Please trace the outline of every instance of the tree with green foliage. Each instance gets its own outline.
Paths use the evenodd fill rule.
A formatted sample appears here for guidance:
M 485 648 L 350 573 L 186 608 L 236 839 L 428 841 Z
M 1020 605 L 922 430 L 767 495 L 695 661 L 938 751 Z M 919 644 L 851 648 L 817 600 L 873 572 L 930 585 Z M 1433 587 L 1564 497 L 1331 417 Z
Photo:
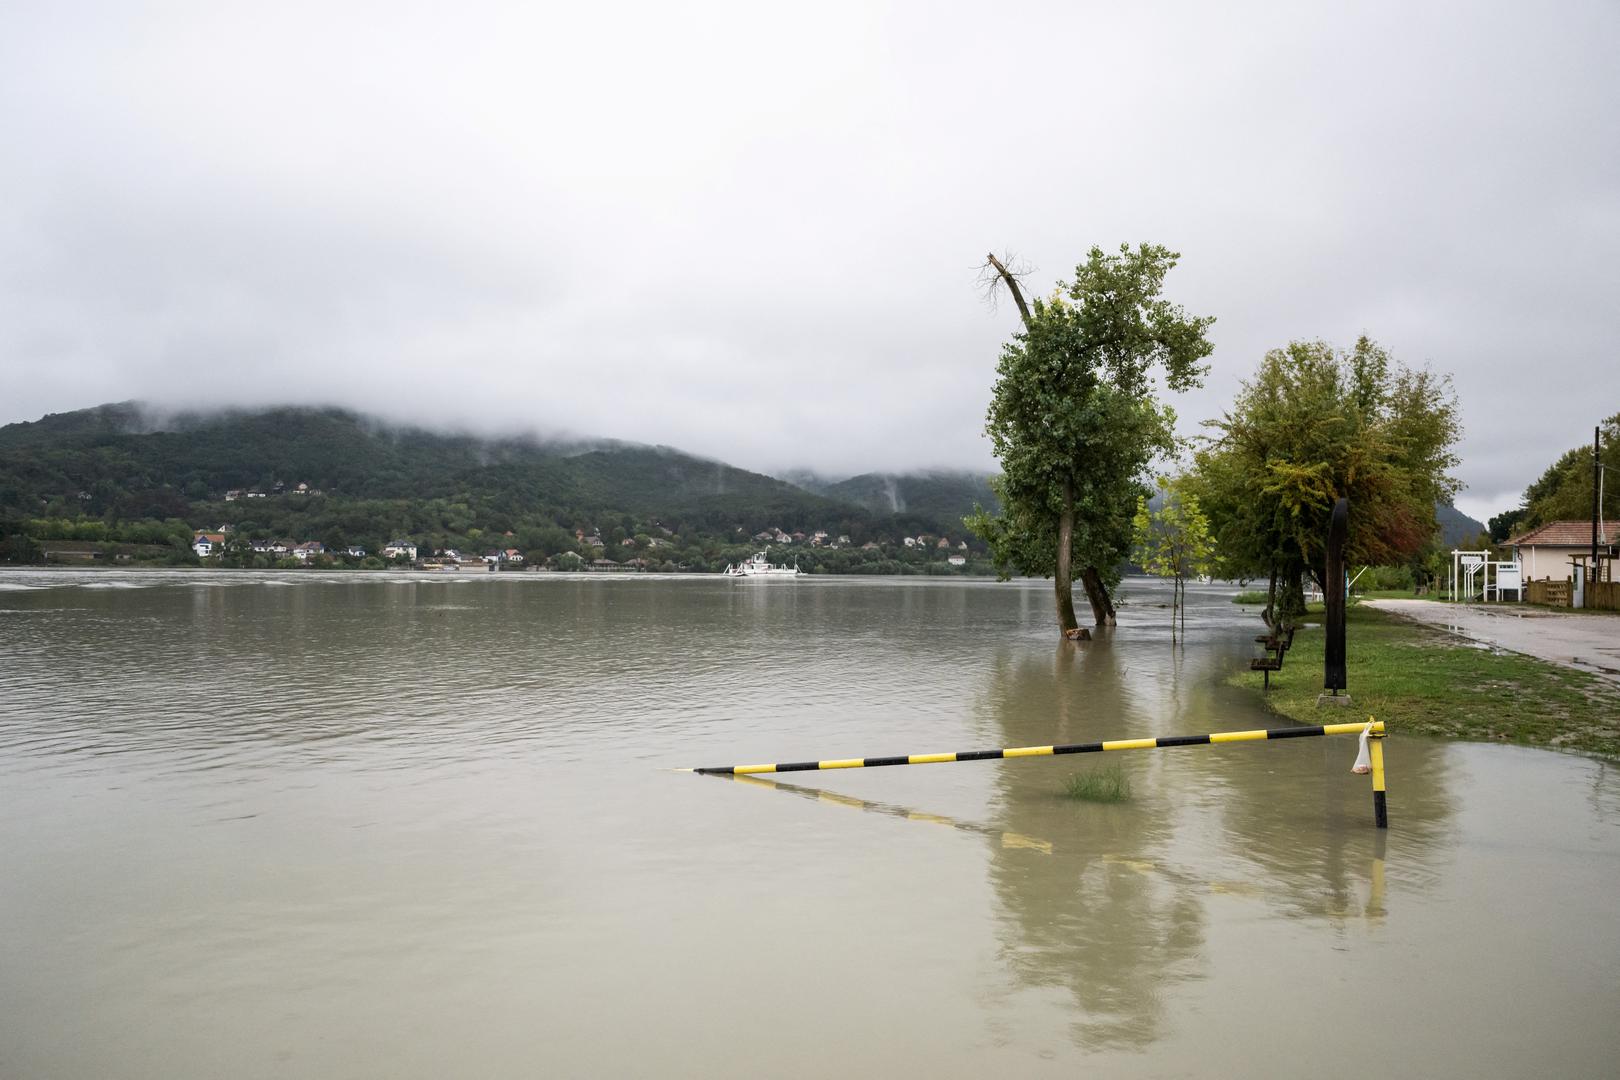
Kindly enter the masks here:
M 1184 476 L 1173 481 L 1161 476 L 1157 483 L 1163 501 L 1157 510 L 1151 509 L 1148 498 L 1140 497 L 1133 523 L 1133 539 L 1137 561 L 1148 573 L 1173 579 L 1172 626 L 1174 630 L 1179 616 L 1183 629 L 1185 616 L 1185 581 L 1209 572 L 1213 550 L 1208 521 Z
M 1266 621 L 1274 628 L 1292 624 L 1303 612 L 1306 574 L 1325 585 L 1326 537 L 1334 501 L 1347 496 L 1351 514 L 1347 560 L 1366 565 L 1400 565 L 1419 557 L 1438 532 L 1434 504 L 1448 501 L 1462 485 L 1447 472 L 1458 462 L 1452 449 L 1461 433 L 1449 377 L 1406 368 L 1364 336 L 1348 353 L 1321 342 L 1298 341 L 1267 353 L 1253 377 L 1244 383 L 1232 407 L 1221 419 L 1209 422 L 1215 433 L 1198 449 L 1191 489 L 1210 519 L 1221 575 L 1236 578 L 1269 577 Z
M 1487 532 L 1493 544 L 1505 543 L 1509 538 L 1524 531 L 1518 527 L 1528 512 L 1521 507 L 1492 516 L 1488 522 Z
M 1589 441 L 1565 453 L 1526 489 L 1520 517 L 1514 521 L 1513 534 L 1518 535 L 1552 521 L 1563 520 L 1589 521 L 1592 515 L 1594 498 L 1594 476 L 1592 447 Z M 1600 461 L 1606 473 L 1613 473 L 1603 485 L 1601 515 L 1606 522 L 1620 521 L 1620 414 L 1614 414 L 1600 424 Z M 1495 538 L 1497 519 L 1492 518 L 1492 534 Z
M 1205 334 L 1213 318 L 1190 316 L 1161 295 L 1165 277 L 1179 257 L 1162 246 L 1145 244 L 1110 254 L 1093 247 L 1070 283 L 1060 283 L 1050 298 L 1026 302 L 1016 274 L 991 255 L 992 278 L 1009 288 L 1025 328 L 1003 347 L 986 428 L 1003 473 L 994 486 L 1002 511 L 977 510 L 965 523 L 990 546 L 996 570 L 1004 578 L 1014 573 L 1053 578 L 1059 627 L 1067 637 L 1079 633 L 1071 594 L 1073 580 L 1083 580 L 1097 626 L 1114 621 L 1109 589 L 1130 546 L 1132 519 L 1148 464 L 1172 450 L 1174 414 L 1153 395 L 1156 374 L 1175 392 L 1197 386 L 1208 367 L 1200 362 L 1213 350 Z

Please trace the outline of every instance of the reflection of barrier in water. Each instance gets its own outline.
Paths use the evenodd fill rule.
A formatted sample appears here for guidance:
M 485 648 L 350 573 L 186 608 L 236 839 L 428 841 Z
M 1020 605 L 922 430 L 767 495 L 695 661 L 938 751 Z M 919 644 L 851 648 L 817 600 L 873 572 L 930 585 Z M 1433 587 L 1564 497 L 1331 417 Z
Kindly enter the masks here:
M 999 840 L 1003 847 L 1036 851 L 1049 855 L 1054 851 L 1052 842 L 983 824 L 958 820 L 945 815 L 923 812 L 892 804 L 871 801 L 821 789 L 800 786 L 746 775 L 728 774 L 721 774 L 737 782 L 787 793 L 822 803 L 839 805 L 917 822 L 940 825 L 962 832 L 977 834 Z
M 1385 734 L 1384 723 L 1370 718 L 1365 724 L 1357 723 L 1246 730 L 1193 735 L 913 755 L 903 755 L 762 764 L 703 767 L 679 770 L 702 774 L 740 776 L 758 774 L 947 763 L 1144 749 L 1171 748 L 1239 742 L 1280 740 L 1303 737 L 1368 733 L 1373 741 L 1370 748 L 1376 826 L 1387 829 L 1387 816 L 1384 769 L 1381 741 Z
M 713 774 L 749 786 L 781 792 L 826 805 L 837 805 L 914 822 L 943 826 L 959 832 L 987 837 L 998 842 L 1002 848 L 1032 851 L 1045 855 L 1053 855 L 1056 847 L 1052 841 L 978 822 L 965 821 L 941 814 L 918 810 L 890 803 L 864 799 L 819 788 L 802 786 L 745 774 Z M 1149 877 L 1161 878 L 1176 885 L 1223 895 L 1260 899 L 1268 897 L 1268 886 L 1247 881 L 1226 879 L 1210 879 L 1180 870 L 1159 860 L 1135 858 L 1113 853 L 1102 853 L 1100 863 Z M 1385 885 L 1383 842 L 1381 836 L 1370 866 L 1368 899 L 1358 910 L 1346 907 L 1327 910 L 1323 913 L 1340 918 L 1361 914 L 1370 919 L 1381 918 L 1385 913 Z

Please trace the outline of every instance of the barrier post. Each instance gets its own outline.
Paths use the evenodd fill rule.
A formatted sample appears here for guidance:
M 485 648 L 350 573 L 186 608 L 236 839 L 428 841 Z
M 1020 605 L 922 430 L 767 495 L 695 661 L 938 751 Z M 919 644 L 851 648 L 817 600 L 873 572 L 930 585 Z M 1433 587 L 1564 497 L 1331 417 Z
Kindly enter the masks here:
M 1375 728 L 1369 737 L 1369 753 L 1372 771 L 1373 799 L 1376 828 L 1388 829 L 1385 774 L 1382 743 L 1385 736 L 1383 731 Z

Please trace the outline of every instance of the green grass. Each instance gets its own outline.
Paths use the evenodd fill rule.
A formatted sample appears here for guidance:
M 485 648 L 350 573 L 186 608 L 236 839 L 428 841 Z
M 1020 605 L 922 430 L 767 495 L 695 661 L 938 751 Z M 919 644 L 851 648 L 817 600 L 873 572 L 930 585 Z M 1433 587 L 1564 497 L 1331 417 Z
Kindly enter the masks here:
M 1272 711 L 1301 723 L 1341 722 L 1371 715 L 1389 723 L 1392 733 L 1409 732 L 1476 741 L 1500 741 L 1562 749 L 1620 758 L 1620 688 L 1591 675 L 1518 654 L 1481 648 L 1449 634 L 1372 609 L 1353 606 L 1347 610 L 1347 689 L 1355 705 L 1349 710 L 1315 704 L 1322 687 L 1324 636 L 1321 626 L 1299 629 L 1282 671 L 1273 672 L 1267 702 Z M 1245 670 L 1230 675 L 1228 682 L 1261 688 L 1262 674 Z
M 1263 591 L 1251 590 L 1238 593 L 1232 599 L 1232 603 L 1247 605 L 1265 605 L 1267 598 L 1267 593 Z
M 1090 771 L 1071 775 L 1064 781 L 1064 792 L 1069 798 L 1082 801 L 1106 803 L 1115 803 L 1129 800 L 1133 794 L 1130 781 L 1119 764 L 1111 764 Z

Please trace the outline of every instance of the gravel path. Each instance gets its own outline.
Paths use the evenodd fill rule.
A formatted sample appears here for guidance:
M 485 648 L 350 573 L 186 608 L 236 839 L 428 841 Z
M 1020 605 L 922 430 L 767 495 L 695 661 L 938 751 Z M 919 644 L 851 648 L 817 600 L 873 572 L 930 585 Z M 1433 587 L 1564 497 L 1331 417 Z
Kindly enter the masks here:
M 1620 614 L 1559 613 L 1508 603 L 1485 605 L 1457 605 L 1426 600 L 1372 599 L 1361 603 L 1473 639 L 1587 672 L 1620 684 Z

